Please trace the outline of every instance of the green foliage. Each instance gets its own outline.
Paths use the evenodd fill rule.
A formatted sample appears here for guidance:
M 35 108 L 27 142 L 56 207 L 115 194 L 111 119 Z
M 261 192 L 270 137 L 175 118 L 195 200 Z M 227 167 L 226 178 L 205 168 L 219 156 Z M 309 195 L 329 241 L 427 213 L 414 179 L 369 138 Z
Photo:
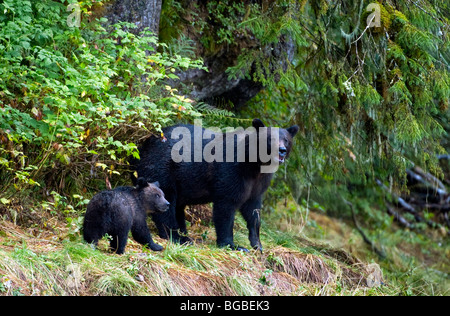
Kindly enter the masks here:
M 208 1 L 206 4 L 207 9 L 209 14 L 208 21 L 211 24 L 216 25 L 215 30 L 216 34 L 214 40 L 217 40 L 218 44 L 224 43 L 229 44 L 234 43 L 234 35 L 237 29 L 236 24 L 236 18 L 243 17 L 245 10 L 244 3 L 230 0 L 223 1 Z
M 234 113 L 227 110 L 218 108 L 203 102 L 199 102 L 195 107 L 196 110 L 202 113 L 207 114 L 211 116 L 226 117 L 230 117 L 234 116 Z
M 138 36 L 128 32 L 134 25 L 122 22 L 105 29 L 98 23 L 82 23 L 80 28 L 67 26 L 67 3 L 48 0 L 36 2 L 8 0 L 0 4 L 0 141 L 2 145 L 0 152 L 2 192 L 13 186 L 17 190 L 25 191 L 27 187 L 38 186 L 70 193 L 71 185 L 79 189 L 87 185 L 87 176 L 91 179 L 118 174 L 126 163 L 127 156 L 138 156 L 136 141 L 149 133 L 161 131 L 161 127 L 181 118 L 189 119 L 201 115 L 194 107 L 192 102 L 164 83 L 168 79 L 176 79 L 175 71 L 202 67 L 201 61 L 187 58 L 174 53 L 156 51 L 159 45 L 156 38 L 146 31 Z M 83 17 L 89 15 L 93 2 L 83 2 L 81 10 Z
M 298 123 L 301 129 L 294 152 L 289 161 L 287 176 L 293 194 L 297 197 L 308 182 L 316 190 L 317 177 L 336 183 L 358 182 L 376 178 L 390 179 L 394 188 L 400 188 L 404 180 L 406 168 L 416 164 L 440 175 L 436 155 L 449 149 L 442 147 L 442 140 L 447 138 L 450 92 L 449 87 L 450 81 L 449 34 L 448 5 L 445 1 L 432 2 L 422 2 L 420 6 L 401 1 L 395 4 L 383 2 L 381 6 L 381 28 L 366 28 L 367 13 L 361 14 L 369 2 L 324 5 L 320 0 L 300 4 L 293 1 L 276 1 L 272 6 L 274 10 L 255 9 L 254 13 L 258 18 L 241 23 L 265 44 L 282 40 L 287 34 L 295 44 L 295 55 L 286 65 L 287 69 L 275 68 L 267 59 L 253 50 L 243 51 L 236 66 L 228 70 L 232 76 L 249 76 L 251 69 L 265 69 L 250 78 L 265 85 L 266 89 L 250 102 L 249 108 L 244 111 L 243 116 L 264 116 L 274 124 L 284 126 L 294 122 Z M 348 40 L 340 30 L 355 31 L 355 36 Z M 277 180 L 285 176 L 277 174 Z

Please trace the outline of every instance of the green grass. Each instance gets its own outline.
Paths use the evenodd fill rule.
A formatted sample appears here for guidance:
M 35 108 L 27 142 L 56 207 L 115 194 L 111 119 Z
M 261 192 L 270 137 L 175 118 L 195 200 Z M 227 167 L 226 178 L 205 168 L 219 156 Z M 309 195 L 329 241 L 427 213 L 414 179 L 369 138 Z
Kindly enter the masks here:
M 449 295 L 448 260 L 449 249 L 447 243 L 423 249 L 426 243 L 422 237 L 405 235 L 404 231 L 385 232 L 383 247 L 389 258 L 381 261 L 368 249 L 352 226 L 340 220 L 334 220 L 318 213 L 310 212 L 309 225 L 305 220 L 284 222 L 278 218 L 279 214 L 264 214 L 261 235 L 264 252 L 253 251 L 246 253 L 217 248 L 215 244 L 214 228 L 209 225 L 190 226 L 191 235 L 198 241 L 192 245 L 178 245 L 156 238 L 165 248 L 163 252 L 151 252 L 130 239 L 125 254 L 121 256 L 108 252 L 106 242 L 101 242 L 98 250 L 83 242 L 79 233 L 69 233 L 62 223 L 56 223 L 52 230 L 39 227 L 25 229 L 5 220 L 0 222 L 0 295 L 234 295 L 441 295 Z M 247 230 L 241 216 L 236 216 L 235 237 L 237 244 L 248 248 Z M 383 283 L 368 287 L 368 279 L 373 271 L 369 270 L 375 262 L 381 270 Z M 208 230 L 207 238 L 200 241 Z

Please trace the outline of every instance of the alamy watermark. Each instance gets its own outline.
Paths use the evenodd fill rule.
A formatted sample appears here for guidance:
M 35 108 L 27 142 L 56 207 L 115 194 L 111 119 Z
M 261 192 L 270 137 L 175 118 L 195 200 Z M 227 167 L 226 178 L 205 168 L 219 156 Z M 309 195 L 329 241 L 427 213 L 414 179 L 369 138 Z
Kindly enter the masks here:
M 347 42 L 352 44 L 358 41 L 364 34 L 369 28 L 377 27 L 381 27 L 381 6 L 377 3 L 370 3 L 366 8 L 366 12 L 372 12 L 368 16 L 366 20 L 366 26 L 362 33 L 358 37 L 358 33 L 360 25 L 360 20 L 362 12 L 362 2 L 360 7 L 358 21 L 356 26 L 351 33 L 346 33 L 341 27 L 341 34 L 347 41 Z
M 383 284 L 383 274 L 381 269 L 379 265 L 375 263 L 374 263 L 367 265 L 367 270 L 368 274 L 367 279 L 367 286 L 370 287 L 377 287 Z
M 171 157 L 173 161 L 177 163 L 184 162 L 260 162 L 261 166 L 261 173 L 274 173 L 278 168 L 280 163 L 284 162 L 285 152 L 280 153 L 279 144 L 279 128 L 273 127 L 260 127 L 257 129 L 252 126 L 245 129 L 241 127 L 236 128 L 232 127 L 225 127 L 225 134 L 219 127 L 211 127 L 207 129 L 202 129 L 202 120 L 196 119 L 192 129 L 185 126 L 178 126 L 173 129 L 170 136 L 174 140 L 178 140 L 174 144 L 171 151 Z
M 80 27 L 81 23 L 81 8 L 79 4 L 80 3 L 72 3 L 67 6 L 67 11 L 72 13 L 68 15 L 67 20 L 67 25 L 70 27 Z
M 367 22 L 367 27 L 380 27 L 381 25 L 381 8 L 379 4 L 375 3 L 370 3 L 366 8 L 366 12 L 369 12 L 374 11 L 367 17 L 366 24 Z

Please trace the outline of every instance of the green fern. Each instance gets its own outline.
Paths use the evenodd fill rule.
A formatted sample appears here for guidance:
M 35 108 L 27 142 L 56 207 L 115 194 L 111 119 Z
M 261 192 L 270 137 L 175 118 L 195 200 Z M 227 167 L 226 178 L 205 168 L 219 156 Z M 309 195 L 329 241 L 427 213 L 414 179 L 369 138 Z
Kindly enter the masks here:
M 205 115 L 209 116 L 228 117 L 232 117 L 236 115 L 232 112 L 225 109 L 221 109 L 204 102 L 200 102 L 196 104 L 195 109 L 197 111 Z

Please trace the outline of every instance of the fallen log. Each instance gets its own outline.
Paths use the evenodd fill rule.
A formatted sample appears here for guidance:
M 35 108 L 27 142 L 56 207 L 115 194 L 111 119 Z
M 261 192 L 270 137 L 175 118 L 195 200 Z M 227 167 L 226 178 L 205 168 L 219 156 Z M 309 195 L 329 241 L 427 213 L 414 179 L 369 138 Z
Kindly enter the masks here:
M 447 190 L 442 182 L 430 174 L 426 174 L 420 168 L 415 170 L 407 169 L 407 184 L 410 191 L 410 196 L 413 195 L 418 196 L 418 200 L 424 200 L 424 202 L 441 203 L 445 198 L 448 195 Z
M 388 189 L 386 185 L 383 184 L 381 180 L 377 179 L 376 178 L 376 183 L 388 193 L 390 194 L 394 202 L 396 207 L 399 207 L 406 211 L 414 216 L 416 222 L 424 222 L 429 226 L 433 228 L 437 227 L 436 226 L 436 225 L 437 224 L 430 220 L 424 220 L 424 219 L 418 212 L 415 207 L 410 204 L 403 199 L 403 198 L 392 192 Z
M 449 217 L 448 212 L 443 214 L 445 215 L 444 216 L 447 226 L 448 227 L 450 228 L 450 221 Z M 450 231 L 449 232 L 450 234 Z
M 388 193 L 391 195 L 397 205 L 400 206 L 415 217 L 416 221 L 420 222 L 422 219 L 414 207 L 405 201 L 405 200 L 389 190 L 387 186 L 383 184 L 381 180 L 377 179 L 376 178 L 376 183 Z
M 428 181 L 428 183 L 432 185 L 435 190 L 440 194 L 445 195 L 447 194 L 447 189 L 443 183 L 437 178 L 431 174 L 427 172 L 426 172 L 416 165 L 413 169 L 414 172 Z
M 413 228 L 413 225 L 410 223 L 403 217 L 391 207 L 388 204 L 387 206 L 387 213 L 392 216 L 393 216 L 394 220 L 400 224 L 402 226 L 409 229 Z
M 448 213 L 450 210 L 450 204 L 446 203 L 448 204 L 426 204 L 420 205 L 425 209 L 430 210 L 434 210 L 439 211 L 444 213 Z

